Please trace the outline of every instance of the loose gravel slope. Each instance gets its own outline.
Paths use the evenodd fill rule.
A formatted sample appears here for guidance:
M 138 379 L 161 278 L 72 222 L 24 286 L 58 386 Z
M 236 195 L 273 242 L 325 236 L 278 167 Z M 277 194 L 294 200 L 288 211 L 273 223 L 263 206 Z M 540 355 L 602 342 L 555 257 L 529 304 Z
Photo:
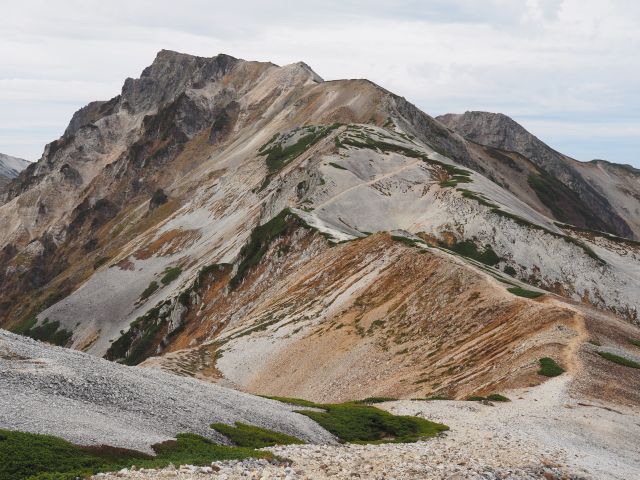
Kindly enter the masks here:
M 335 443 L 333 436 L 308 418 L 291 410 L 301 408 L 239 392 L 190 378 L 179 377 L 156 370 L 123 366 L 76 351 L 50 346 L 0 329 L 0 428 L 59 436 L 77 444 L 103 444 L 149 452 L 152 444 L 170 439 L 180 432 L 192 432 L 222 443 L 226 440 L 208 426 L 213 422 L 231 423 L 238 421 L 286 433 L 312 443 Z

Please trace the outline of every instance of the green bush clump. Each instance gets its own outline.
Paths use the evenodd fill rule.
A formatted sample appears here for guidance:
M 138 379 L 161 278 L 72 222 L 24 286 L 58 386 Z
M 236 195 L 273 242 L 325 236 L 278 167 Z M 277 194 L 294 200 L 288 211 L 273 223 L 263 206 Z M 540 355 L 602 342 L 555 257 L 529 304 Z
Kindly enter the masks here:
M 159 287 L 158 283 L 155 281 L 151 281 L 147 288 L 143 291 L 141 295 L 140 300 L 145 300 L 153 294 Z
M 500 262 L 500 257 L 495 252 L 490 245 L 487 244 L 481 252 L 472 241 L 467 240 L 456 243 L 447 248 L 459 254 L 473 259 L 487 265 L 492 266 Z
M 240 255 L 242 260 L 239 265 L 235 276 L 231 279 L 230 284 L 232 288 L 237 287 L 241 282 L 247 273 L 249 269 L 258 264 L 263 257 L 272 241 L 281 235 L 286 231 L 288 225 L 287 220 L 290 215 L 289 209 L 284 209 L 276 216 L 266 223 L 257 227 L 252 230 L 248 243 L 241 249 Z
M 513 277 L 515 276 L 517 272 L 516 271 L 512 266 L 506 265 L 503 270 L 504 272 L 505 273 Z
M 485 396 L 487 397 L 479 396 L 471 396 L 466 399 L 469 401 L 484 401 L 486 400 L 496 402 L 510 402 L 509 398 L 500 394 L 494 393 L 492 394 Z
M 263 458 L 273 458 L 273 454 L 243 447 L 233 447 L 218 445 L 203 437 L 192 434 L 179 434 L 175 440 L 165 442 L 151 446 L 156 453 L 155 457 L 136 451 L 107 447 L 90 447 L 75 445 L 60 438 L 50 436 L 4 430 L 0 430 L 0 479 L 5 480 L 72 480 L 77 477 L 84 478 L 95 473 L 115 471 L 135 465 L 139 468 L 162 468 L 172 463 L 176 465 L 186 464 L 199 465 L 209 465 L 212 461 L 242 459 L 250 457 Z
M 553 359 L 548 357 L 544 357 L 539 360 L 540 368 L 537 373 L 544 376 L 551 377 L 555 377 L 561 375 L 565 370 L 556 363 Z
M 544 293 L 525 289 L 520 287 L 513 287 L 507 288 L 507 291 L 517 296 L 533 299 L 537 298 L 545 294 Z
M 369 404 L 382 403 L 390 401 L 394 401 L 398 399 L 390 397 L 389 397 L 367 397 L 367 398 L 360 400 L 355 401 L 355 403 L 362 404 Z
M 640 369 L 640 363 L 634 361 L 621 356 L 616 355 L 612 353 L 599 351 L 598 354 L 603 358 L 620 365 L 636 369 Z
M 296 437 L 271 430 L 249 425 L 239 422 L 235 422 L 235 427 L 221 423 L 212 424 L 211 427 L 229 439 L 235 446 L 252 448 L 256 449 L 278 445 L 301 444 L 306 443 Z
M 141 362 L 149 356 L 153 354 L 154 348 L 154 341 L 166 322 L 164 318 L 160 318 L 160 309 L 168 302 L 162 302 L 150 310 L 144 315 L 131 322 L 130 327 L 126 332 L 121 332 L 121 336 L 111 344 L 104 357 L 109 360 L 118 361 L 127 365 L 136 365 Z
M 297 412 L 309 417 L 344 442 L 359 443 L 412 443 L 424 438 L 435 436 L 444 431 L 448 430 L 449 426 L 410 416 L 397 416 L 374 407 L 353 402 L 338 404 L 317 404 L 303 400 L 278 397 L 271 397 L 275 399 L 297 405 L 321 409 L 324 411 L 316 411 L 302 410 Z
M 348 172 L 348 169 L 340 165 L 335 163 L 336 162 L 329 162 L 329 165 L 337 169 L 343 170 L 347 170 Z
M 309 148 L 311 146 L 326 136 L 332 131 L 341 125 L 337 123 L 328 126 L 318 127 L 306 127 L 310 133 L 298 139 L 296 143 L 283 148 L 281 143 L 276 143 L 269 148 L 266 148 L 269 143 L 260 148 L 260 155 L 266 155 L 266 162 L 270 175 L 279 171 Z M 274 144 L 276 137 L 269 142 Z
M 167 285 L 177 279 L 182 272 L 182 269 L 179 267 L 169 267 L 163 272 L 164 274 L 162 278 L 161 277 L 161 282 L 163 285 Z
M 60 327 L 60 321 L 49 322 L 46 318 L 40 326 L 33 326 L 38 320 L 33 317 L 35 321 L 31 323 L 31 327 L 26 329 L 22 330 L 22 334 L 37 340 L 50 343 L 59 346 L 65 346 L 72 337 L 72 332 Z
M 633 339 L 629 339 L 629 342 L 635 346 L 640 347 L 640 340 Z

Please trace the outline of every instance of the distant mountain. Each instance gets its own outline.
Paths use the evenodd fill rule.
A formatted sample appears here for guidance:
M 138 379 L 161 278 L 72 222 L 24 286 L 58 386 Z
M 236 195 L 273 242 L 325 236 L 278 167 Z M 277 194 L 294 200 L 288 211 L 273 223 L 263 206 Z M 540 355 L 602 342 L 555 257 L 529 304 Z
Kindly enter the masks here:
M 19 174 L 23 170 L 32 162 L 18 158 L 10 156 L 0 153 L 0 189 Z
M 640 245 L 635 240 L 639 215 L 628 198 L 636 194 L 632 170 L 599 162 L 582 164 L 554 151 L 507 117 L 481 113 L 434 119 L 404 99 L 366 80 L 325 81 L 303 62 L 282 66 L 219 55 L 209 59 L 162 50 L 138 79 L 126 79 L 120 95 L 108 101 L 93 102 L 75 114 L 63 136 L 46 146 L 43 157 L 9 184 L 0 205 L 0 326 L 127 364 L 142 364 L 224 383 L 256 393 L 335 401 L 374 396 L 422 397 L 436 395 L 458 397 L 540 382 L 537 359 L 549 356 L 575 362 L 580 354 L 572 338 L 612 317 L 631 332 L 640 320 Z M 605 376 L 603 392 L 624 388 Z
M 528 181 L 540 199 L 554 214 L 558 220 L 586 228 L 605 231 L 632 238 L 640 239 L 640 171 L 629 166 L 618 165 L 600 160 L 586 163 L 577 161 L 552 149 L 508 116 L 502 114 L 477 111 L 469 111 L 462 114 L 448 114 L 437 117 L 440 122 L 471 141 L 487 146 L 518 153 L 544 170 L 529 175 Z

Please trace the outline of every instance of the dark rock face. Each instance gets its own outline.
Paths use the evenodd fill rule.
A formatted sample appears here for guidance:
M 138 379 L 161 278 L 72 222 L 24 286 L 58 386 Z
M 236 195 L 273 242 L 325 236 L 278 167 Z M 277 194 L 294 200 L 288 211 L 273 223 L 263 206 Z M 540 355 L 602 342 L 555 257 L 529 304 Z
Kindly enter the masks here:
M 466 138 L 476 143 L 519 153 L 530 160 L 577 194 L 583 206 L 572 205 L 572 210 L 583 209 L 582 215 L 576 215 L 575 211 L 568 217 L 576 221 L 576 225 L 581 227 L 604 230 L 626 237 L 634 237 L 630 227 L 615 211 L 607 198 L 586 181 L 574 165 L 576 161 L 554 150 L 529 132 L 507 115 L 474 111 L 461 114 L 448 114 L 437 117 L 437 120 Z M 545 198 L 540 198 L 545 204 Z
M 161 50 L 153 63 L 143 71 L 139 79 L 126 79 L 122 91 L 122 102 L 133 112 L 144 111 L 171 101 L 179 94 L 188 88 L 202 88 L 210 82 L 218 80 L 228 72 L 239 60 L 227 55 L 220 55 L 211 58 L 197 57 L 166 50 Z

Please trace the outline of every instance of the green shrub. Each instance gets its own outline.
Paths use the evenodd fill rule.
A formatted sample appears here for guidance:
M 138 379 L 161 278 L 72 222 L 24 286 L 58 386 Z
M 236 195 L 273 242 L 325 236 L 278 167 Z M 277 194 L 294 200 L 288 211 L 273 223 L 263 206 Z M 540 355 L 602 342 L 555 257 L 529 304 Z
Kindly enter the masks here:
M 636 369 L 640 369 L 640 363 L 634 361 L 617 355 L 612 353 L 599 351 L 598 354 L 603 358 L 620 365 Z
M 287 221 L 290 215 L 289 209 L 284 209 L 276 216 L 266 223 L 257 227 L 252 230 L 248 243 L 241 249 L 240 255 L 242 259 L 239 265 L 235 276 L 231 279 L 230 284 L 232 288 L 237 287 L 241 282 L 249 270 L 260 262 L 272 241 L 281 235 L 286 231 L 288 225 Z
M 209 465 L 212 461 L 221 460 L 243 459 L 248 457 L 273 458 L 272 454 L 242 447 L 233 447 L 218 445 L 203 437 L 192 434 L 179 434 L 175 440 L 153 445 L 156 456 L 152 457 L 141 452 L 109 447 L 88 447 L 75 445 L 57 437 L 4 430 L 0 430 L 1 439 L 0 444 L 0 479 L 5 480 L 22 480 L 27 479 L 50 480 L 71 480 L 77 477 L 83 478 L 94 473 L 115 471 L 135 465 L 139 468 L 160 468 L 172 464 Z
M 333 162 L 329 162 L 329 165 L 337 169 L 343 170 L 347 170 L 348 172 L 348 169 L 344 167 Z
M 374 407 L 353 402 L 338 404 L 317 404 L 305 400 L 277 397 L 271 397 L 278 400 L 297 405 L 321 409 L 324 411 L 316 411 L 302 410 L 297 412 L 309 417 L 344 442 L 361 443 L 397 443 L 414 442 L 421 439 L 434 436 L 449 428 L 445 425 L 433 422 L 416 417 L 406 416 L 397 416 Z
M 513 287 L 507 288 L 507 291 L 517 296 L 533 299 L 537 298 L 545 294 L 544 293 L 535 291 L 527 290 L 517 286 Z
M 367 398 L 360 400 L 355 401 L 355 403 L 362 404 L 369 404 L 382 403 L 390 401 L 394 401 L 398 399 L 390 397 L 389 397 L 367 397 Z
M 161 282 L 163 285 L 167 285 L 172 282 L 179 277 L 183 270 L 179 267 L 170 267 L 165 270 L 164 273 L 163 277 L 161 278 Z
M 477 248 L 474 242 L 465 239 L 464 241 L 456 243 L 447 248 L 461 255 L 475 260 L 484 264 L 492 266 L 498 263 L 501 259 L 495 252 L 490 245 L 487 244 L 482 251 Z
M 31 323 L 32 327 L 22 331 L 22 334 L 37 340 L 50 343 L 59 346 L 65 346 L 72 337 L 72 332 L 60 327 L 60 321 L 49 322 L 46 318 L 40 326 L 32 326 L 37 320 L 34 316 L 35 322 Z
M 513 277 L 517 274 L 516 270 L 512 266 L 506 265 L 503 270 L 506 274 L 511 276 Z
M 242 447 L 255 448 L 255 449 L 279 445 L 299 444 L 306 443 L 295 437 L 278 432 L 238 422 L 234 422 L 236 427 L 221 423 L 212 424 L 211 427 L 229 439 L 235 446 Z
M 629 342 L 635 346 L 640 347 L 640 340 L 630 339 L 629 338 Z
M 553 377 L 561 375 L 565 370 L 556 363 L 553 359 L 548 357 L 544 357 L 539 360 L 540 368 L 537 373 L 541 375 L 549 377 Z
M 156 281 L 152 281 L 148 286 L 142 293 L 140 299 L 141 300 L 145 300 L 155 292 L 159 287 L 158 283 Z
M 509 398 L 500 394 L 494 393 L 489 395 L 486 398 L 491 401 L 498 402 L 510 402 Z

